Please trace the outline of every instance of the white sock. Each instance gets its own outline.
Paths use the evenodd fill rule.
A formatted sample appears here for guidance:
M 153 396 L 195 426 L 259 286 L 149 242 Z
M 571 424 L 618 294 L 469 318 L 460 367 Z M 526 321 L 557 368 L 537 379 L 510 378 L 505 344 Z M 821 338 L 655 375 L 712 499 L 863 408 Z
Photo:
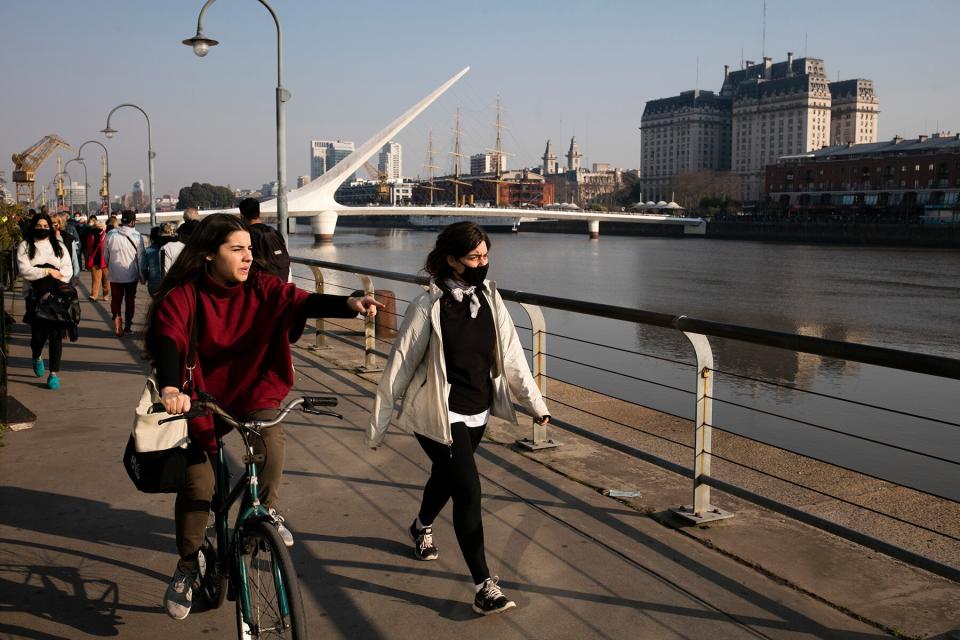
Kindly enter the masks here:
M 421 520 L 420 521 L 419 516 L 418 515 L 415 521 L 416 528 L 421 531 L 431 525 L 427 525 L 423 524 Z

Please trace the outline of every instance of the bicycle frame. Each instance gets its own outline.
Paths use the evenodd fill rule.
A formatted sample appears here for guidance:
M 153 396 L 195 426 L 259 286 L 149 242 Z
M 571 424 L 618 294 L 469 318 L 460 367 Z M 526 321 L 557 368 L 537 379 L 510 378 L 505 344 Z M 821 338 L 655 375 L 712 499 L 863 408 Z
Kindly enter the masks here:
M 277 519 L 260 503 L 257 467 L 266 457 L 254 453 L 252 437 L 259 438 L 261 429 L 279 424 L 295 408 L 301 405 L 305 413 L 343 418 L 339 413 L 318 407 L 336 406 L 336 398 L 324 396 L 312 397 L 306 396 L 293 400 L 283 407 L 275 419 L 266 421 L 259 420 L 241 421 L 231 416 L 218 406 L 212 397 L 204 395 L 194 403 L 194 407 L 183 416 L 190 418 L 213 413 L 238 431 L 244 443 L 243 463 L 246 469 L 236 484 L 228 491 L 230 476 L 222 434 L 216 437 L 215 493 L 212 508 L 215 515 L 216 561 L 221 571 L 226 570 L 228 579 L 238 600 L 243 621 L 252 626 L 253 620 L 247 568 L 243 561 L 244 535 L 249 523 L 269 520 L 276 525 Z M 272 573 L 281 616 L 288 618 L 291 613 L 289 592 L 278 564 L 273 562 Z M 232 533 L 229 529 L 228 519 L 231 507 L 245 491 L 249 501 L 241 506 Z M 163 405 L 155 405 L 161 410 Z
M 249 520 L 272 518 L 266 508 L 260 503 L 257 476 L 257 463 L 250 439 L 244 428 L 237 429 L 243 439 L 245 452 L 243 459 L 246 469 L 228 495 L 230 476 L 226 461 L 225 449 L 222 436 L 217 437 L 217 460 L 215 501 L 213 506 L 217 543 L 217 559 L 221 567 L 229 571 L 229 576 L 241 605 L 242 614 L 245 622 L 250 623 L 252 619 L 249 594 L 247 569 L 242 560 L 242 535 L 244 527 Z M 289 610 L 286 589 L 278 570 L 274 567 L 274 579 L 282 615 L 289 615 Z M 231 537 L 228 524 L 229 511 L 245 490 L 249 498 L 249 504 L 242 506 L 237 516 Z

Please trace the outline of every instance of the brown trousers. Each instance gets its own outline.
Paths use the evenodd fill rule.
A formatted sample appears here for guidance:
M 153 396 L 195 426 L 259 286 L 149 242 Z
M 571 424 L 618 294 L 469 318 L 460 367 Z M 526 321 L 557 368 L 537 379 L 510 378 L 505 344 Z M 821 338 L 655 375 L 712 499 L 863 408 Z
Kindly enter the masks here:
M 110 296 L 110 292 L 109 273 L 107 268 L 103 268 L 91 267 L 91 286 L 90 295 L 94 298 L 99 298 L 101 283 L 103 287 L 103 298 Z
M 187 486 L 177 494 L 175 506 L 176 541 L 180 558 L 188 563 L 193 561 L 203 542 L 215 486 L 214 466 L 217 462 L 213 456 L 203 453 L 194 464 L 189 464 L 187 468 Z M 253 437 L 253 447 L 256 454 L 266 454 L 265 463 L 257 467 L 260 502 L 269 508 L 276 509 L 279 501 L 279 488 L 285 459 L 285 437 L 281 424 L 262 430 L 263 441 Z M 273 419 L 277 414 L 276 408 L 254 412 L 248 419 Z

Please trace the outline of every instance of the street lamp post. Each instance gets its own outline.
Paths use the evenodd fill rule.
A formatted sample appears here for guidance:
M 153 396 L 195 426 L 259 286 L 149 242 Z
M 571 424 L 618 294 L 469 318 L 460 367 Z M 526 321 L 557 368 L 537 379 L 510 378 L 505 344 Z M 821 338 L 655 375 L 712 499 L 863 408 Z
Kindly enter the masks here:
M 277 32 L 277 76 L 276 99 L 277 168 L 278 186 L 277 206 L 278 226 L 284 241 L 288 241 L 286 183 L 285 137 L 285 112 L 284 105 L 290 98 L 292 94 L 283 87 L 282 78 L 283 65 L 282 42 L 282 32 L 280 23 L 276 13 L 269 3 L 264 0 L 258 0 L 270 13 L 275 23 Z M 191 46 L 198 57 L 206 56 L 210 47 L 218 45 L 218 41 L 205 37 L 203 31 L 203 17 L 208 8 L 216 0 L 206 0 L 199 14 L 197 24 L 197 32 L 195 36 L 182 41 L 186 45 Z
M 58 183 L 57 186 L 58 186 L 57 193 L 58 198 L 64 198 L 64 194 L 62 194 L 62 176 L 66 176 L 68 181 L 68 185 L 70 185 L 72 195 L 72 187 L 73 181 L 70 175 L 65 169 L 66 164 L 69 164 L 69 160 L 64 166 L 64 169 L 58 171 L 56 178 Z M 66 203 L 65 198 L 61 204 Z
M 147 122 L 148 140 L 148 178 L 150 221 L 151 228 L 157 225 L 156 208 L 154 196 L 154 162 L 155 154 L 152 149 L 152 136 L 149 116 L 142 108 L 134 104 L 129 103 L 125 103 L 113 108 L 108 115 L 106 127 L 101 131 L 109 139 L 118 131 L 110 127 L 110 118 L 115 111 L 123 107 L 130 107 L 139 110 L 144 116 Z
M 67 166 L 72 162 L 77 162 L 83 167 L 85 180 L 84 185 L 84 211 L 88 213 L 88 195 L 87 191 L 88 183 L 88 179 L 87 168 L 82 158 L 79 157 L 68 160 L 64 165 L 64 172 Z M 71 191 L 72 194 L 72 188 Z
M 84 147 L 88 144 L 95 144 L 100 146 L 103 150 L 106 158 L 105 177 L 105 194 L 101 194 L 106 200 L 109 215 L 110 201 L 110 196 L 109 181 L 110 177 L 109 164 L 109 154 L 105 145 L 97 140 L 88 140 L 79 146 L 77 159 L 82 160 L 82 152 Z

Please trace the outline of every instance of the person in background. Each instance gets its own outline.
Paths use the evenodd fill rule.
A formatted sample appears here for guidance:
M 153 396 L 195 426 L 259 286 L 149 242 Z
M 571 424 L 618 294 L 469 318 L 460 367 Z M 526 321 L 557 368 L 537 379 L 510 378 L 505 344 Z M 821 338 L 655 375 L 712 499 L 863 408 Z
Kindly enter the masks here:
M 161 275 L 165 276 L 184 248 L 187 240 L 199 222 L 191 220 L 182 223 L 177 230 L 177 239 L 166 244 L 161 250 Z
M 116 230 L 107 234 L 104 245 L 104 255 L 110 271 L 110 286 L 112 294 L 111 309 L 115 333 L 119 337 L 132 332 L 132 324 L 135 311 L 135 299 L 137 286 L 143 279 L 139 268 L 143 245 L 141 234 L 135 228 L 137 215 L 134 211 L 124 210 L 121 217 L 122 225 Z M 121 306 L 123 306 L 123 316 L 121 319 Z
M 68 213 L 64 212 L 59 214 L 54 218 L 58 236 L 61 241 L 67 248 L 70 256 L 73 269 L 73 276 L 70 283 L 75 286 L 78 284 L 80 267 L 78 254 L 79 248 L 79 239 L 75 231 L 75 227 L 71 225 L 72 219 Z
M 502 612 L 517 606 L 505 596 L 487 567 L 481 511 L 481 486 L 474 456 L 491 414 L 517 424 L 514 400 L 524 406 L 540 425 L 549 422 L 548 409 L 531 374 L 513 322 L 493 281 L 487 280 L 490 240 L 482 228 L 471 222 L 456 222 L 441 231 L 423 269 L 431 276 L 429 288 L 410 303 L 380 380 L 366 438 L 367 445 L 376 449 L 383 440 L 397 399 L 404 398 L 397 424 L 412 431 L 432 464 L 419 511 L 408 530 L 414 544 L 413 557 L 423 561 L 437 560 L 439 552 L 433 542 L 434 521 L 448 501 L 452 500 L 454 532 L 475 586 L 474 611 L 482 616 Z
M 290 259 L 282 236 L 272 227 L 261 222 L 259 202 L 253 198 L 246 198 L 239 203 L 239 209 L 242 217 L 249 227 L 253 249 L 255 266 L 279 277 L 285 281 L 290 281 Z
M 199 212 L 197 207 L 190 206 L 185 208 L 182 217 L 184 222 L 188 222 L 192 221 L 196 222 L 200 220 Z
M 151 297 L 155 296 L 161 287 L 162 275 L 160 266 L 161 250 L 164 245 L 175 240 L 174 224 L 170 222 L 165 222 L 160 225 L 151 229 L 150 236 L 150 246 L 145 249 L 141 255 L 140 272 L 147 285 L 148 291 Z
M 90 301 L 97 301 L 102 284 L 104 301 L 111 301 L 110 293 L 109 272 L 105 258 L 104 248 L 106 233 L 106 228 L 96 215 L 91 215 L 88 219 L 86 238 L 87 256 L 86 265 L 91 275 Z
M 49 342 L 49 375 L 46 386 L 53 391 L 60 388 L 59 374 L 62 354 L 62 346 L 65 329 L 51 324 L 35 315 L 39 291 L 48 289 L 58 281 L 68 283 L 73 276 L 71 259 L 65 245 L 54 236 L 54 223 L 47 213 L 38 213 L 33 216 L 28 234 L 17 248 L 17 259 L 19 271 L 24 280 L 27 311 L 24 320 L 31 325 L 31 350 L 34 374 L 42 378 L 46 369 L 42 356 L 43 347 Z
M 72 234 L 77 240 L 76 257 L 77 259 L 76 264 L 77 268 L 74 273 L 74 278 L 77 282 L 79 278 L 79 272 L 84 268 L 85 262 L 85 247 L 84 218 L 82 212 L 76 210 L 69 218 L 68 224 Z

